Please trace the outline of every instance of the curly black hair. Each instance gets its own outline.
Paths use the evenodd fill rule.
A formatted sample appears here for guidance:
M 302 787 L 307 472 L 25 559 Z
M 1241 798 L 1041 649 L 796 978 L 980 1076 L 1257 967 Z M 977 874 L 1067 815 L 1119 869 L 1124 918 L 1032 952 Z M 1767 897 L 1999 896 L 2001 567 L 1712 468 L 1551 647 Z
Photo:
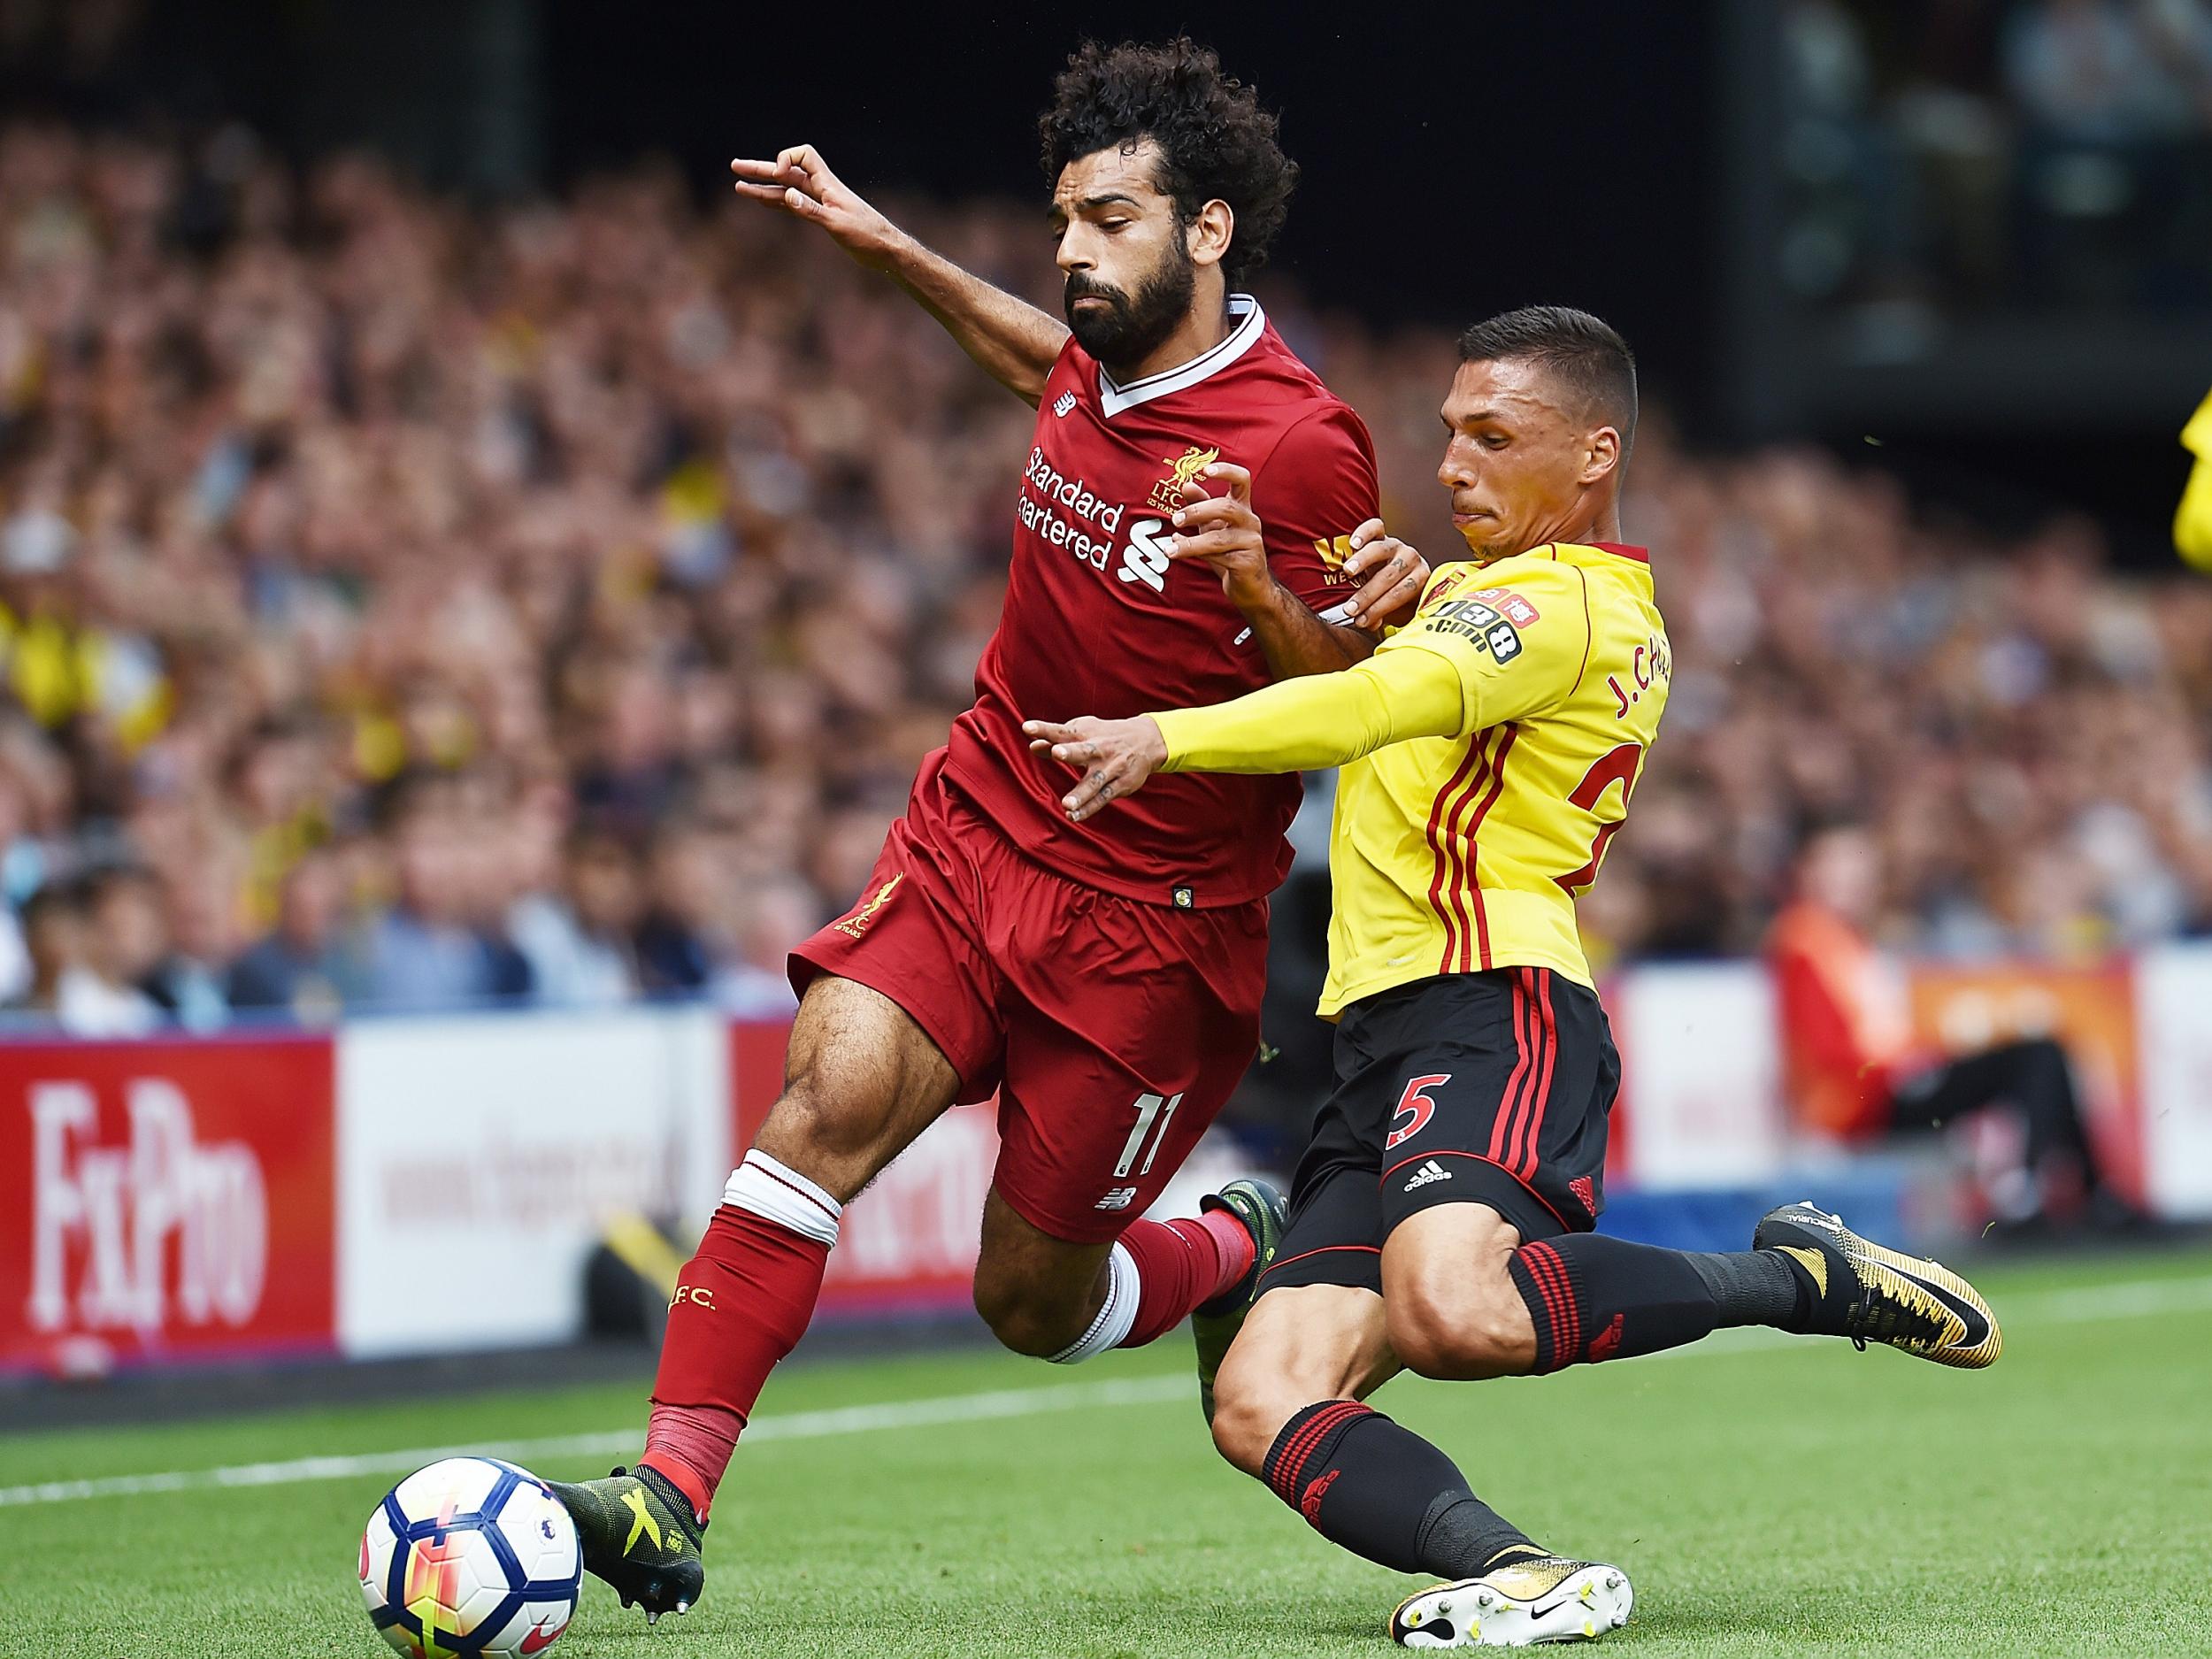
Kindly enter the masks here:
M 1223 73 L 1217 52 L 1183 35 L 1160 44 L 1083 42 L 1056 80 L 1054 103 L 1040 118 L 1042 166 L 1049 183 L 1073 160 L 1110 147 L 1126 150 L 1149 137 L 1162 152 L 1157 185 L 1189 224 L 1209 200 L 1221 199 L 1234 213 L 1234 231 L 1222 266 L 1229 287 L 1237 288 L 1264 264 L 1270 247 L 1283 225 L 1299 171 L 1277 143 L 1278 117 L 1259 104 L 1256 89 Z

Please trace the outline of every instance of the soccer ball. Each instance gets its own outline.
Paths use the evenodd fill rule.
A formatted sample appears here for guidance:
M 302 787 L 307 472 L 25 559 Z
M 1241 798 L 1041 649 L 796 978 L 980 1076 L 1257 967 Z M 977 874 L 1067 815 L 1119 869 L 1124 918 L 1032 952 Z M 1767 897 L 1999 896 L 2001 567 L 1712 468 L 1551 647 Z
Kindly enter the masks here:
M 572 1617 L 580 1589 L 581 1555 L 572 1521 L 548 1486 L 528 1471 L 497 1460 L 471 1456 L 441 1460 L 409 1476 L 387 1494 L 369 1518 L 360 1546 L 359 1578 L 370 1617 L 388 1644 L 411 1659 L 448 1659 L 457 1655 L 504 1659 L 542 1653 L 564 1632 Z

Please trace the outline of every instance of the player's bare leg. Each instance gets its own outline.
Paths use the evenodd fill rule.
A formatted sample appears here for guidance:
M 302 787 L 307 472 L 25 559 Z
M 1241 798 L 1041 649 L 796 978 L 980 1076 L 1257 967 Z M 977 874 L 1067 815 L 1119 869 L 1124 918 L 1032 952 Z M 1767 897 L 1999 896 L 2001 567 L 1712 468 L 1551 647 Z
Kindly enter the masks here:
M 795 1017 L 787 1056 L 785 1086 L 755 1141 L 755 1148 L 830 1192 L 841 1205 L 852 1198 L 951 1105 L 958 1086 L 957 1074 L 920 1025 L 891 999 L 856 981 L 825 975 L 810 982 Z
M 1224 1459 L 1256 1479 L 1265 1479 L 1268 1454 L 1290 1419 L 1316 1401 L 1363 1401 L 1401 1370 L 1388 1343 L 1382 1300 L 1366 1289 L 1324 1285 L 1270 1289 L 1255 1304 L 1217 1377 L 1213 1439 Z
M 1076 1243 L 1052 1238 L 1017 1214 L 995 1189 L 987 1198 L 974 1286 L 975 1307 L 1001 1343 L 1016 1353 L 1048 1359 L 1075 1344 L 1101 1310 L 1110 1291 L 1110 1243 Z
M 1409 1368 L 1426 1377 L 1471 1379 L 1524 1374 L 1532 1368 L 1536 1352 L 1534 1327 L 1510 1278 L 1510 1261 L 1523 1241 L 1517 1228 L 1485 1203 L 1450 1203 L 1419 1211 L 1393 1231 L 1383 1252 L 1383 1282 L 1390 1333 Z
M 976 1307 L 1002 1343 L 1016 1352 L 1063 1363 L 1077 1363 L 1113 1348 L 1143 1346 L 1159 1338 L 1201 1306 L 1245 1291 L 1271 1240 L 1238 1208 L 1215 1204 L 1198 1217 L 1133 1222 L 1113 1243 L 1077 1243 L 1056 1238 L 1022 1217 L 995 1188 L 987 1200 L 974 1289 Z
M 793 1025 L 783 1091 L 726 1193 L 672 1301 L 644 1452 L 634 1472 L 556 1489 L 577 1521 L 588 1567 L 653 1617 L 695 1604 L 704 1583 L 699 1548 L 714 1494 L 765 1379 L 803 1335 L 815 1306 L 843 1205 L 951 1104 L 958 1085 L 953 1068 L 918 1025 L 890 999 L 853 981 L 826 976 L 810 985 Z

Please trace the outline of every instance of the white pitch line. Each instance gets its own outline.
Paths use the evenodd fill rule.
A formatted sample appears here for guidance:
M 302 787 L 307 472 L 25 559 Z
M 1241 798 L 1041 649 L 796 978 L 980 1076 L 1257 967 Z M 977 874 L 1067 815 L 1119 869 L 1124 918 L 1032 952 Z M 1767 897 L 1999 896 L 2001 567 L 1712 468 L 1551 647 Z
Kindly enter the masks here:
M 492 1454 L 527 1465 L 535 1460 L 620 1455 L 636 1447 L 640 1432 L 635 1425 L 620 1430 L 488 1444 L 420 1448 L 0 1487 L 0 1508 L 157 1494 L 303 1483 L 411 1471 L 448 1456 Z M 1074 1410 L 1165 1403 L 1187 1398 L 1194 1390 L 1190 1378 L 1169 1376 L 976 1393 L 764 1417 L 746 1428 L 747 1442 L 825 1438 L 871 1432 L 1028 1417 Z M 2007 1327 L 2025 1324 L 2070 1325 L 2212 1310 L 2212 1276 L 2090 1286 L 2002 1299 L 1998 1310 Z M 1759 1330 L 1730 1330 L 1669 1354 L 1683 1356 L 1752 1352 L 1776 1346 L 1820 1340 Z
M 283 1461 L 0 1487 L 0 1508 L 164 1493 L 303 1483 L 388 1472 L 406 1472 L 449 1456 L 494 1455 L 528 1465 L 533 1460 L 619 1455 L 636 1448 L 641 1432 L 635 1425 L 618 1431 L 464 1446 L 417 1448 L 355 1455 L 313 1456 Z M 1071 1410 L 1160 1403 L 1188 1397 L 1195 1391 L 1189 1377 L 1156 1377 L 1023 1389 L 993 1391 L 764 1417 L 748 1426 L 743 1437 L 748 1442 L 822 1438 L 868 1432 L 1027 1417 Z

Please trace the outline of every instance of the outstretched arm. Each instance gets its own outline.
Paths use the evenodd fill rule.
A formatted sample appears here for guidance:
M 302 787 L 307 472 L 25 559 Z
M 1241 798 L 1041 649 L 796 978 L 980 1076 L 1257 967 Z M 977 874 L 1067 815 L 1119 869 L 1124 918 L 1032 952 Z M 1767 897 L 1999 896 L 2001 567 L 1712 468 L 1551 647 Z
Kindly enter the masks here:
M 945 327 L 964 351 L 992 376 L 1033 406 L 1040 402 L 1045 381 L 1070 331 L 1060 320 L 961 269 L 903 231 L 830 172 L 810 144 L 785 150 L 772 161 L 739 158 L 730 164 L 738 196 L 782 210 L 795 218 L 819 227 L 863 266 L 889 276 Z
M 1389 744 L 1417 738 L 1459 736 L 1527 717 L 1556 703 L 1578 683 L 1589 651 L 1590 628 L 1576 605 L 1582 578 L 1571 569 L 1517 561 L 1506 584 L 1462 591 L 1477 567 L 1455 564 L 1435 575 L 1413 620 L 1364 662 L 1340 672 L 1289 679 L 1225 703 L 1109 721 L 1087 716 L 1065 724 L 1025 722 L 1031 748 L 1085 772 L 1061 803 L 1076 822 L 1094 815 L 1105 803 L 1139 789 L 1156 770 L 1271 774 L 1340 765 Z
M 1158 770 L 1273 774 L 1338 766 L 1394 742 L 1418 737 L 1451 735 L 1460 730 L 1463 709 L 1461 679 L 1448 661 L 1428 651 L 1381 652 L 1343 672 L 1288 679 L 1225 703 L 1110 721 L 1087 716 L 1064 725 L 1033 720 L 1024 724 L 1033 749 L 1085 772 L 1061 803 L 1070 819 L 1080 822 L 1111 801 L 1136 791 Z

